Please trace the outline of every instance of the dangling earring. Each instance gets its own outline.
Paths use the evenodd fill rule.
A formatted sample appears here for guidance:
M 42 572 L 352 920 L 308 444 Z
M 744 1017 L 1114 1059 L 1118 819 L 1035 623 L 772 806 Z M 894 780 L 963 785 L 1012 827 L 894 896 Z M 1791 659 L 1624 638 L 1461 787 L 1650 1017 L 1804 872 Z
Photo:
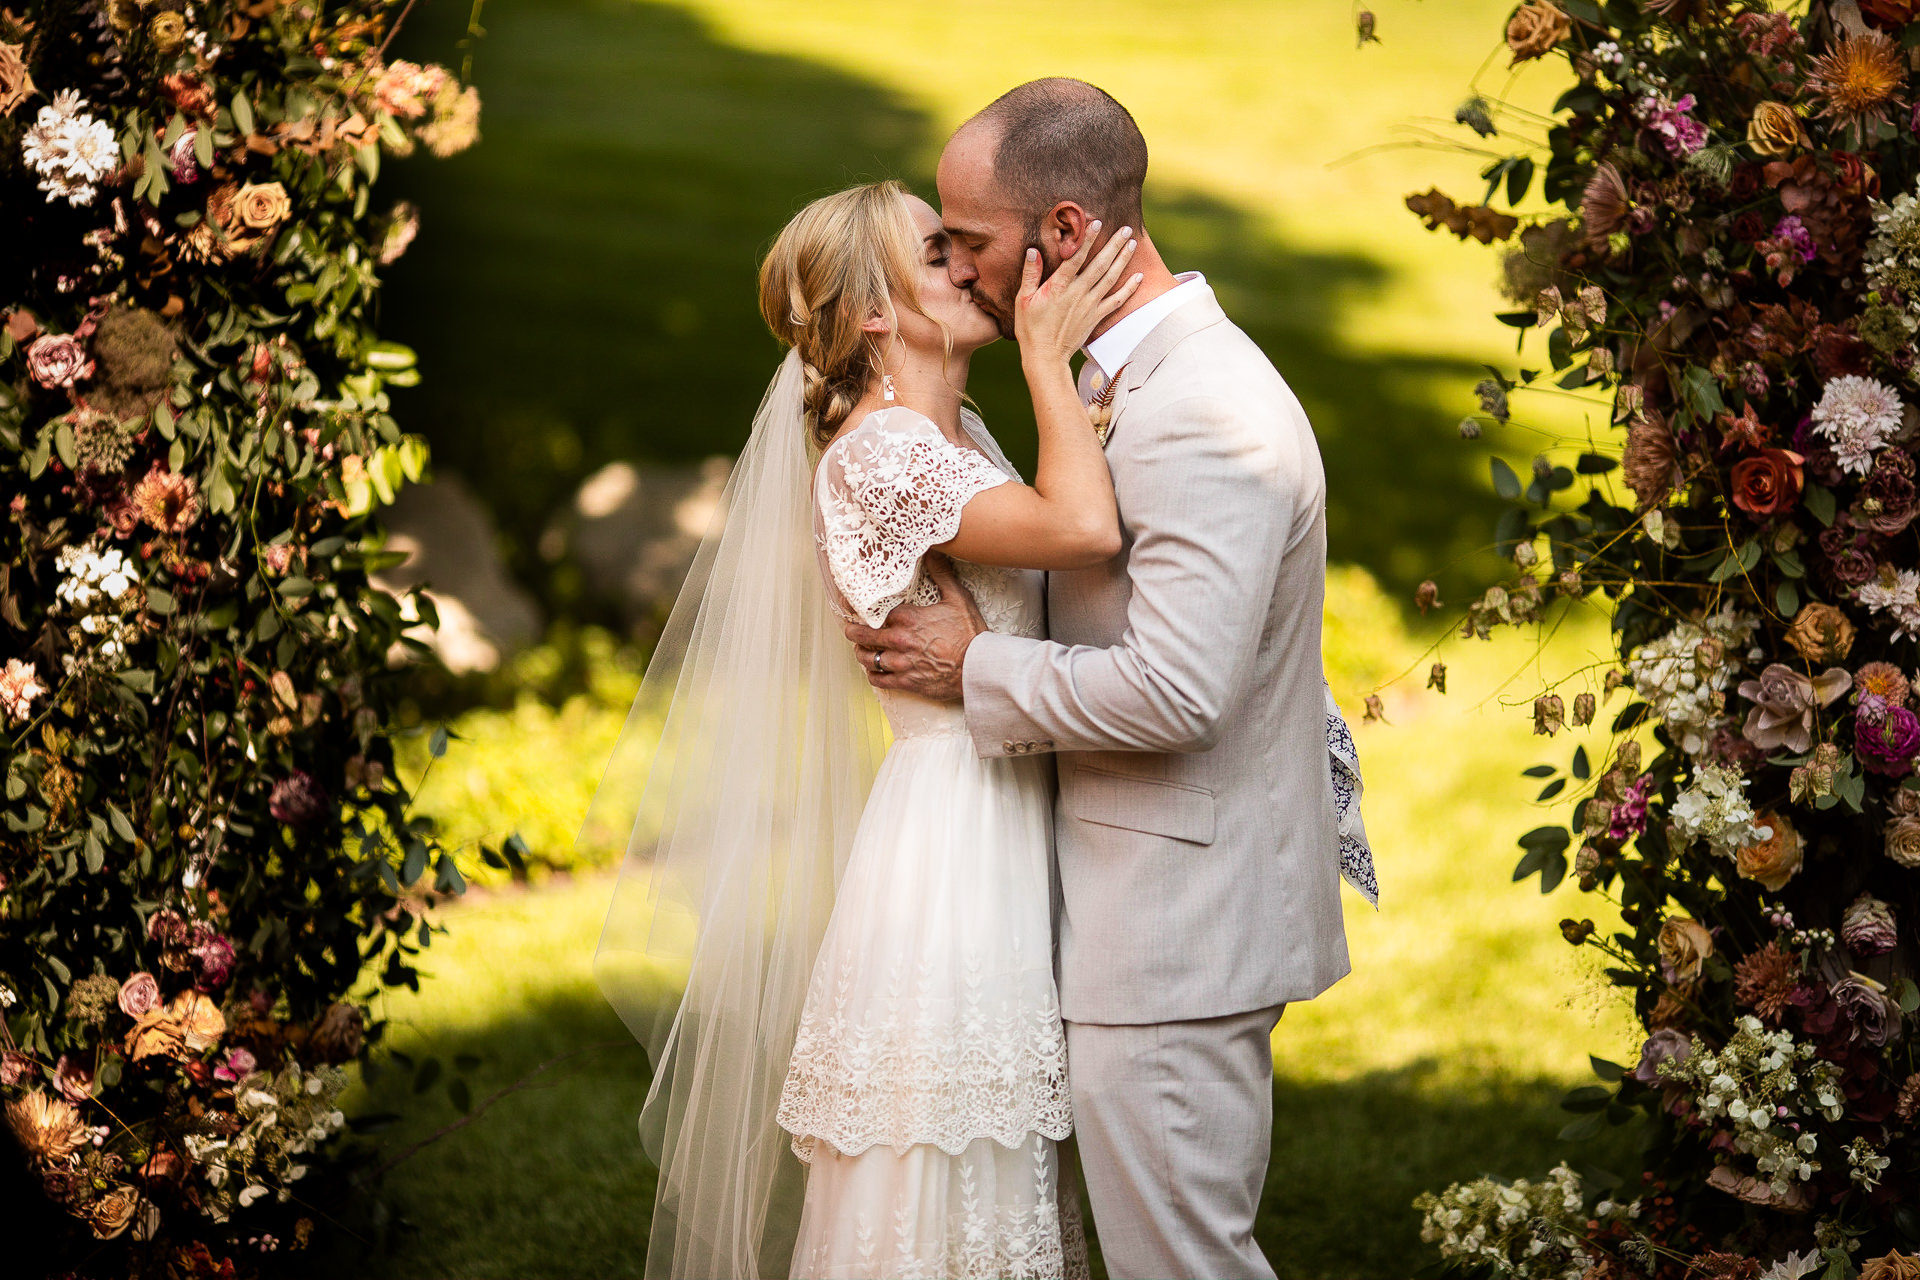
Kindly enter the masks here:
M 883 395 L 884 401 L 891 402 L 895 401 L 895 388 L 891 374 L 883 374 L 882 381 Z

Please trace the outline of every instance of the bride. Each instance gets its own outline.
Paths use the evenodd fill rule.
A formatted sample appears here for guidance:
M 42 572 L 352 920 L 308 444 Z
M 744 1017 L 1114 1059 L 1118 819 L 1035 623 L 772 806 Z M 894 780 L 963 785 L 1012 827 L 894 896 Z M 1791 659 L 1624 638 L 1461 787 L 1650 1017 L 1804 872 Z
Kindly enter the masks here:
M 596 977 L 656 1065 L 640 1128 L 660 1171 L 646 1270 L 650 1277 L 1064 1276 L 1087 1270 L 1076 1204 L 1056 1144 L 1070 1133 L 1065 1050 L 1053 976 L 1050 765 L 1044 757 L 977 758 L 960 707 L 893 692 L 877 695 L 894 743 L 881 757 L 875 699 L 841 631 L 842 618 L 877 626 L 894 607 L 965 588 L 996 632 L 1044 634 L 1041 570 L 1092 566 L 1114 555 L 1121 539 L 1111 480 L 1067 360 L 1137 285 L 1125 229 L 1090 258 L 1097 233 L 1042 286 L 1030 251 L 1015 326 L 1040 433 L 1037 476 L 1026 486 L 964 399 L 969 356 L 999 335 L 995 321 L 948 278 L 948 241 L 935 211 L 896 182 L 876 182 L 813 201 L 782 230 L 761 269 L 761 312 L 787 350 L 587 818 L 606 827 L 641 769 L 647 776 L 596 963 Z

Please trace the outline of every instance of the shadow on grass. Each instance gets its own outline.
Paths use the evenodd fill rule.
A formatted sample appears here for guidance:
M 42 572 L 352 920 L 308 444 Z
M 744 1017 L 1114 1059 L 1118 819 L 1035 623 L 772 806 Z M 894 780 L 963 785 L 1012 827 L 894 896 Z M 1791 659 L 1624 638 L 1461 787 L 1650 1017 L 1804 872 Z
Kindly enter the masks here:
M 1489 1077 L 1441 1088 L 1441 1064 L 1427 1061 L 1334 1084 L 1276 1083 L 1273 1155 L 1255 1235 L 1281 1278 L 1397 1278 L 1403 1280 L 1437 1259 L 1419 1239 L 1419 1217 L 1410 1206 L 1416 1195 L 1484 1175 L 1537 1178 L 1563 1159 L 1577 1168 L 1590 1164 L 1624 1175 L 1633 1168 L 1636 1127 L 1620 1128 L 1582 1145 L 1561 1142 L 1556 1134 L 1572 1117 L 1557 1105 L 1569 1086 L 1560 1080 Z
M 653 1193 L 653 1170 L 639 1150 L 634 1122 L 646 1091 L 645 1057 L 597 995 L 556 997 L 535 1015 L 438 1038 L 422 1049 L 446 1060 L 465 1052 L 483 1057 L 471 1083 L 481 1098 L 561 1053 L 611 1039 L 617 1046 L 588 1052 L 555 1072 L 552 1082 L 508 1096 L 475 1123 L 427 1147 L 388 1175 L 385 1193 L 392 1208 L 414 1224 L 385 1256 L 354 1262 L 353 1273 L 382 1280 L 592 1280 L 641 1274 Z M 1431 1261 L 1410 1205 L 1415 1194 L 1478 1175 L 1538 1176 L 1562 1158 L 1622 1170 L 1630 1161 L 1627 1132 L 1575 1149 L 1554 1138 L 1568 1116 L 1556 1105 L 1566 1086 L 1559 1081 L 1486 1079 L 1450 1089 L 1437 1087 L 1439 1064 L 1423 1063 L 1335 1084 L 1276 1083 L 1273 1159 L 1256 1234 L 1281 1277 L 1406 1277 Z M 396 1149 L 458 1118 L 442 1092 L 411 1098 L 405 1082 L 390 1076 L 369 1092 L 373 1108 L 404 1110 L 409 1119 L 385 1139 Z
M 860 179 L 897 175 L 928 196 L 940 138 L 927 115 L 886 88 L 807 61 L 734 48 L 685 12 L 635 0 L 493 0 L 475 72 L 485 100 L 482 144 L 451 161 L 409 160 L 392 184 L 423 207 L 423 234 L 389 274 L 383 329 L 420 350 L 425 381 L 396 404 L 403 421 L 431 438 L 437 463 L 469 479 L 500 520 L 511 570 L 554 611 L 590 615 L 573 574 L 537 555 L 540 530 L 582 477 L 612 459 L 686 460 L 739 449 L 779 352 L 756 315 L 756 261 L 785 219 L 810 197 Z M 1484 542 L 1493 510 L 1472 452 L 1451 448 L 1422 388 L 1435 374 L 1470 383 L 1474 369 L 1462 362 L 1354 352 L 1341 341 L 1342 316 L 1355 301 L 1394 286 L 1391 270 L 1363 255 L 1308 252 L 1273 239 L 1250 212 L 1198 193 L 1151 188 L 1147 222 L 1173 264 L 1205 270 L 1232 315 L 1268 352 L 1312 415 L 1328 463 L 1331 552 L 1405 587 L 1440 559 Z M 977 361 L 971 389 L 1017 462 L 1030 468 L 1036 446 L 1015 353 L 1002 344 Z M 422 6 L 405 29 L 401 44 L 411 56 L 449 58 L 465 6 Z

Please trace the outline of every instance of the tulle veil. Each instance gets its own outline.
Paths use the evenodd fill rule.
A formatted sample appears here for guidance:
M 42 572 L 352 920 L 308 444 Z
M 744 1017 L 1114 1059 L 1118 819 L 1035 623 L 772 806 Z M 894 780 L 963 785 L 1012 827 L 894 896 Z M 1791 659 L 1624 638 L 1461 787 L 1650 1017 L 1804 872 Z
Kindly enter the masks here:
M 625 842 L 624 859 L 594 961 L 596 980 L 631 1032 L 644 1044 L 656 1072 L 639 1120 L 642 1143 L 660 1170 L 645 1275 L 713 1280 L 786 1275 L 803 1192 L 802 1169 L 774 1118 L 813 962 L 861 812 L 885 747 L 884 721 L 827 599 L 813 547 L 810 476 L 816 459 L 804 422 L 801 356 L 790 349 L 763 397 L 752 431 L 664 631 L 575 843 L 603 848 Z

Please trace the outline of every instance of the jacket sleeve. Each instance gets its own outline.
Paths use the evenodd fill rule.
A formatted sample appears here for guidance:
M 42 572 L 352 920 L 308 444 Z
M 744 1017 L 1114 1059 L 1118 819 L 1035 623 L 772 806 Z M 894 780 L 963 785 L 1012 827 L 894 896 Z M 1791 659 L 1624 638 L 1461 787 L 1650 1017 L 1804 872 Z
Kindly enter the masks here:
M 1271 605 L 1272 593 L 1305 483 L 1296 443 L 1216 396 L 1181 400 L 1127 424 L 1141 433 L 1127 465 L 1141 476 L 1125 488 L 1122 519 L 1132 540 L 1128 569 L 1132 589 L 1124 634 L 1113 647 L 1073 646 L 990 633 L 977 636 L 967 651 L 963 675 L 967 720 L 977 753 L 984 758 L 1028 750 L 1200 752 L 1215 746 L 1223 720 L 1244 692 Z

